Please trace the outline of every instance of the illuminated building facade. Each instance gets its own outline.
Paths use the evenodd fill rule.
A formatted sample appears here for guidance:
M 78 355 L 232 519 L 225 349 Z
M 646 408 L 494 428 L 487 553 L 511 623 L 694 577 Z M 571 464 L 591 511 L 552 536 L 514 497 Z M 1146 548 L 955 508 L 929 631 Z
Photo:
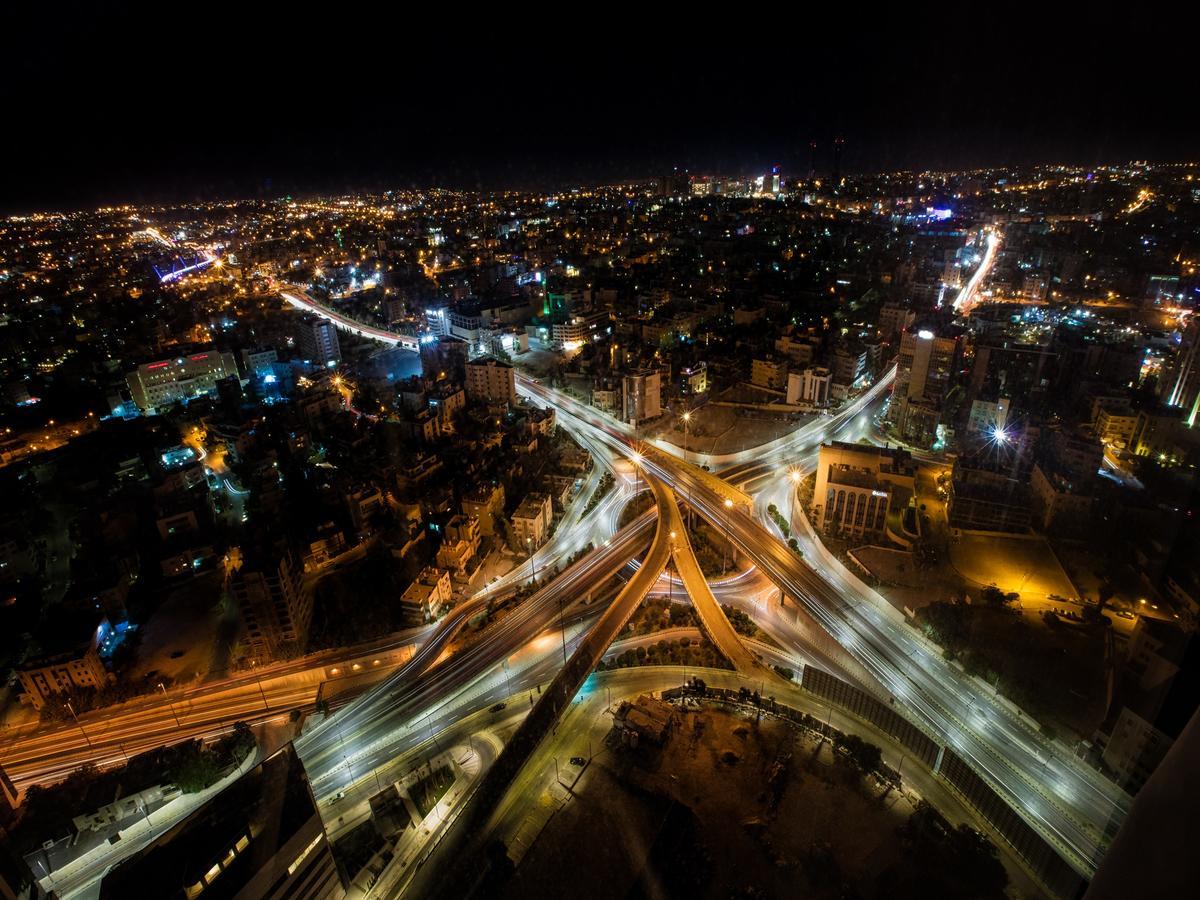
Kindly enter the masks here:
M 238 375 L 234 354 L 210 349 L 171 359 L 160 360 L 139 365 L 126 379 L 133 399 L 139 409 L 145 412 L 168 406 L 174 403 L 215 392 L 217 381 L 231 375 Z

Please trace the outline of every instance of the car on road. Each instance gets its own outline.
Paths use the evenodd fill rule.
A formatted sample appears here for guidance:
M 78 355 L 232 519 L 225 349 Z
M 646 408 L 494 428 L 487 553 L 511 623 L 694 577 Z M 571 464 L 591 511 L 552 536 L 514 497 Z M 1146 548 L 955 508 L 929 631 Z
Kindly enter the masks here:
M 492 713 L 499 712 L 505 709 L 507 705 L 505 702 L 498 702 L 491 707 L 490 710 Z
M 579 756 L 575 756 L 570 758 L 570 763 L 575 766 L 583 767 L 586 763 L 585 758 Z

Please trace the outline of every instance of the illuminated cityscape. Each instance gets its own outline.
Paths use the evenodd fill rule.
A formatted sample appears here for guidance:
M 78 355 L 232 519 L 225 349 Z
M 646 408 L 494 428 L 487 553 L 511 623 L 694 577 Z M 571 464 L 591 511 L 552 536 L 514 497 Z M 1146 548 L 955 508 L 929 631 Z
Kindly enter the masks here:
M 575 71 L 601 59 L 572 36 L 524 34 L 515 57 L 497 36 L 361 63 L 319 25 L 301 45 L 256 12 L 239 25 L 256 54 L 200 29 L 169 45 L 150 38 L 182 12 L 157 12 L 153 24 L 121 6 L 78 13 L 56 49 L 22 49 L 4 96 L 27 141 L 56 125 L 69 96 L 92 146 L 22 148 L 0 194 L 0 898 L 639 898 L 1060 898 L 1194 895 L 1200 688 L 1200 164 L 1195 123 L 1167 126 L 1178 96 L 1146 97 L 1125 77 L 1161 35 L 1063 24 L 1063 58 L 1050 62 L 991 12 L 970 25 L 928 21 L 943 46 L 966 40 L 992 64 L 986 83 L 921 59 L 880 23 L 866 26 L 861 61 L 818 48 L 797 69 L 784 49 L 630 51 L 630 72 Z M 536 41 L 554 63 L 530 85 L 515 79 Z M 1075 66 L 1074 46 L 1125 54 L 1115 68 Z M 118 103 L 90 73 L 102 67 L 129 91 Z M 314 64 L 285 87 L 271 76 L 278 67 Z M 1154 57 L 1163 85 L 1183 63 Z M 924 97 L 898 101 L 898 72 Z

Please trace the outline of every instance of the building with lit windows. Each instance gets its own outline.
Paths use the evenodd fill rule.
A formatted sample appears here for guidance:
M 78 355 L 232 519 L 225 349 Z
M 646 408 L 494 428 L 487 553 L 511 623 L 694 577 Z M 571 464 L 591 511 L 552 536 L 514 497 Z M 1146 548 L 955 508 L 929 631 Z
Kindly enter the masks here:
M 200 396 L 216 393 L 216 383 L 225 377 L 238 375 L 234 353 L 209 349 L 174 358 L 140 364 L 126 379 L 132 399 L 141 411 L 148 412 Z
M 680 368 L 678 382 L 680 394 L 684 396 L 693 396 L 706 393 L 709 385 L 708 372 L 708 367 L 706 362 L 701 361 L 692 366 Z
M 903 520 L 915 490 L 916 467 L 908 451 L 839 442 L 834 442 L 820 447 L 812 507 L 813 522 L 826 532 L 852 538 L 886 535 L 902 545 L 910 544 L 911 539 Z
M 466 393 L 469 398 L 494 403 L 515 404 L 517 400 L 515 384 L 515 372 L 512 365 L 490 356 L 485 356 L 469 361 L 466 365 Z
M 300 320 L 295 334 L 297 351 L 301 359 L 315 366 L 324 367 L 335 365 L 341 358 L 340 346 L 335 325 L 328 319 L 313 315 L 303 315 Z
M 524 547 L 530 545 L 535 548 L 541 545 L 546 538 L 552 521 L 553 513 L 552 501 L 549 494 L 536 492 L 526 495 L 511 517 L 511 522 L 514 538 L 519 546 Z
M 187 900 L 254 898 L 271 900 L 341 900 L 346 894 L 304 767 L 290 743 L 255 766 L 182 821 L 162 833 L 154 841 L 107 873 L 99 886 L 99 896 L 105 900 L 142 896 Z
M 239 610 L 242 622 L 241 654 L 243 658 L 260 662 L 277 660 L 280 650 L 289 647 L 303 647 L 306 642 L 312 615 L 312 596 L 303 586 L 303 569 L 287 553 L 276 559 L 264 560 L 259 566 L 247 563 L 230 578 L 230 590 Z
M 768 389 L 781 390 L 785 388 L 788 375 L 788 364 L 786 360 L 771 357 L 753 358 L 751 369 L 751 383 Z
M 84 616 L 60 624 L 53 646 L 46 647 L 41 654 L 28 658 L 18 669 L 17 674 L 23 690 L 22 701 L 30 703 L 38 711 L 55 696 L 70 694 L 79 689 L 100 689 L 108 683 L 110 676 L 100 656 L 101 644 L 112 628 L 106 616 L 95 619 Z
M 828 406 L 831 398 L 832 374 L 830 369 L 814 367 L 805 369 L 801 372 L 789 373 L 788 378 L 786 403 L 791 404 L 806 404 L 814 406 Z
M 451 602 L 453 593 L 449 571 L 426 565 L 401 596 L 401 602 L 411 617 L 417 621 L 428 621 L 440 614 L 443 607 Z
M 905 441 L 931 447 L 941 420 L 942 405 L 952 385 L 952 380 L 960 354 L 961 345 L 959 336 L 939 336 L 926 327 L 913 331 L 904 331 L 901 338 L 896 382 L 888 411 L 888 417 Z

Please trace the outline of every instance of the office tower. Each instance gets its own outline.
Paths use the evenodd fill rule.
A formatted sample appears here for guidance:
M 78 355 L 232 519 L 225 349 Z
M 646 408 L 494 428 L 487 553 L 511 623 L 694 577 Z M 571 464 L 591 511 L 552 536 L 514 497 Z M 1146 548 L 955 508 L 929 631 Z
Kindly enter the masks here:
M 169 898 L 265 898 L 269 900 L 340 900 L 346 893 L 304 767 L 292 745 L 288 743 L 103 877 L 98 889 L 100 898 L 156 897 Z
M 661 373 L 657 370 L 646 369 L 628 373 L 623 378 L 623 420 L 635 425 L 644 421 L 656 418 L 661 414 Z
M 959 358 L 960 342 L 958 336 L 938 336 L 929 328 L 921 328 L 915 331 L 905 331 L 901 337 L 899 360 L 895 387 L 888 412 L 888 419 L 897 426 L 904 440 L 927 446 L 932 445 L 936 438 L 936 429 L 941 419 L 942 405 L 950 388 L 955 366 Z
M 1200 404 L 1200 368 L 1197 357 L 1200 352 L 1200 322 L 1191 322 L 1183 334 L 1181 344 L 1164 385 L 1165 390 L 1164 399 L 1169 406 L 1184 408 L 1184 420 L 1189 427 L 1194 426 L 1197 415 L 1197 409 Z
M 316 366 L 330 366 L 336 364 L 341 358 L 339 341 L 334 324 L 327 319 L 312 315 L 304 315 L 301 319 L 296 332 L 296 345 L 300 358 Z

